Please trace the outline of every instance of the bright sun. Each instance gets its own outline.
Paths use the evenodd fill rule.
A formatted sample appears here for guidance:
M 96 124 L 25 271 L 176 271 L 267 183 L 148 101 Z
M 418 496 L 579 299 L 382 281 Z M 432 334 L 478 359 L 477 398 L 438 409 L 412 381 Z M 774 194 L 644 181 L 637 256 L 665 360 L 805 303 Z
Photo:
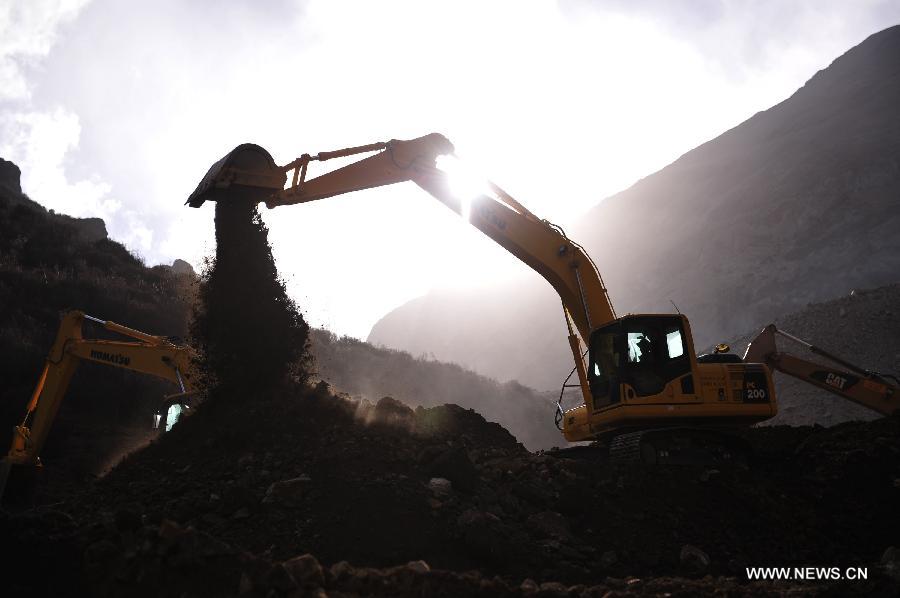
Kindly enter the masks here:
M 468 163 L 453 155 L 445 155 L 437 157 L 436 164 L 438 168 L 447 174 L 450 191 L 460 200 L 460 213 L 465 221 L 470 221 L 472 202 L 479 197 L 492 194 L 487 179 Z

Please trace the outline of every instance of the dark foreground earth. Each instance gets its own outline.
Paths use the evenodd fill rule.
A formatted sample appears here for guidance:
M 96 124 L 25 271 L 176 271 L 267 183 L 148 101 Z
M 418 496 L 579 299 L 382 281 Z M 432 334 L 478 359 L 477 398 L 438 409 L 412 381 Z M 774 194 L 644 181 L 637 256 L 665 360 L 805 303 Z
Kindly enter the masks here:
M 900 595 L 900 590 L 900 486 L 900 417 L 821 428 L 768 427 L 746 431 L 754 452 L 746 465 L 716 468 L 627 466 L 611 464 L 599 454 L 529 453 L 505 429 L 455 405 L 414 410 L 387 397 L 375 405 L 344 400 L 319 387 L 236 405 L 205 404 L 164 436 L 128 457 L 102 479 L 66 487 L 49 484 L 57 495 L 42 494 L 42 506 L 27 509 L 7 507 L 0 516 L 0 535 L 6 548 L 3 596 L 498 596 L 639 596 Z M 749 581 L 746 567 L 866 567 L 867 581 L 831 580 Z

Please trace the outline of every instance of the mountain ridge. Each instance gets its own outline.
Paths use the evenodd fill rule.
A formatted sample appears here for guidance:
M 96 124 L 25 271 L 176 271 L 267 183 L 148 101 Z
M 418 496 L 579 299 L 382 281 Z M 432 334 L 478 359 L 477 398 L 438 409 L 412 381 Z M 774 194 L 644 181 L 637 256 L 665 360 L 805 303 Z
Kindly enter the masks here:
M 899 25 L 874 34 L 818 72 L 788 98 L 682 155 L 677 160 L 589 210 L 575 225 L 566 227 L 595 259 L 618 313 L 673 312 L 673 301 L 691 320 L 697 346 L 710 345 L 811 303 L 842 296 L 854 288 L 872 288 L 897 282 L 900 271 L 900 209 L 900 33 Z M 456 306 L 448 305 L 445 294 L 432 292 L 389 313 L 374 326 L 368 338 L 374 343 L 419 353 L 426 346 L 439 358 L 541 389 L 555 389 L 571 367 L 557 296 L 538 276 L 502 289 L 475 293 Z M 489 339 L 502 341 L 493 354 L 482 349 Z

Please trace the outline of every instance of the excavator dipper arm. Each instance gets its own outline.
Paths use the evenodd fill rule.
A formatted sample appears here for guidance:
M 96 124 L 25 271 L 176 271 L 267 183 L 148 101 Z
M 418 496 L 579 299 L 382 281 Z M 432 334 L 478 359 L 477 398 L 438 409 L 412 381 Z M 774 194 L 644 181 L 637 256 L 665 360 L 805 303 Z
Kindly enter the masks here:
M 579 245 L 567 237 L 559 227 L 537 217 L 495 184 L 487 182 L 486 194 L 473 198 L 468 206 L 450 187 L 450 175 L 436 166 L 438 156 L 453 156 L 453 146 L 447 139 L 436 133 L 409 141 L 393 141 L 301 158 L 283 168 L 303 174 L 307 161 L 343 157 L 359 152 L 380 149 L 379 153 L 307 181 L 297 176 L 291 187 L 268 198 L 265 202 L 269 208 L 312 201 L 355 191 L 407 181 L 412 181 L 455 212 L 468 218 L 470 223 L 544 277 L 559 294 L 582 339 L 586 343 L 593 329 L 616 318 L 605 287 L 595 265 Z
M 883 415 L 890 415 L 900 408 L 900 387 L 888 381 L 886 376 L 863 369 L 785 332 L 778 330 L 774 324 L 769 324 L 749 344 L 744 357 L 745 362 L 766 363 L 770 369 L 779 371 L 825 390 L 875 411 Z M 812 352 L 840 365 L 841 368 L 825 366 L 778 350 L 776 343 L 776 334 L 800 344 Z
M 440 156 L 454 157 L 454 147 L 443 135 L 434 133 L 412 140 L 396 140 L 312 155 L 306 154 L 280 168 L 264 149 L 252 144 L 241 145 L 213 165 L 186 203 L 197 208 L 206 200 L 229 201 L 236 199 L 264 202 L 270 208 L 309 202 L 361 190 L 410 181 L 416 184 L 455 212 L 469 219 L 470 223 L 544 277 L 560 295 L 569 332 L 569 340 L 585 402 L 591 399 L 581 344 L 587 345 L 594 329 L 615 320 L 616 316 L 597 268 L 582 247 L 567 237 L 561 228 L 537 217 L 495 184 L 488 182 L 486 192 L 467 203 L 451 190 L 450 174 L 438 168 L 437 161 Z M 306 178 L 309 163 L 373 152 L 377 153 L 311 179 Z M 288 173 L 292 173 L 290 184 L 285 188 Z

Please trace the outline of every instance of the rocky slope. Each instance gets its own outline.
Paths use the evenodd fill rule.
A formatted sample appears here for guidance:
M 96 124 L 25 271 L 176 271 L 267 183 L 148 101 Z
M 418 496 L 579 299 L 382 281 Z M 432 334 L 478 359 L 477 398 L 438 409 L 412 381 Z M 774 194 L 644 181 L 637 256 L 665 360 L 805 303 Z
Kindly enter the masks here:
M 0 508 L 0 536 L 17 550 L 0 561 L 0 571 L 10 595 L 63 596 L 455 596 L 828 595 L 895 595 L 900 589 L 900 529 L 894 507 L 900 497 L 900 417 L 826 428 L 767 427 L 742 432 L 751 450 L 747 459 L 706 467 L 656 467 L 611 462 L 600 446 L 532 454 L 503 427 L 457 405 L 412 408 L 388 396 L 374 403 L 333 395 L 324 382 L 310 387 L 294 376 L 261 391 L 244 385 L 219 386 L 169 433 L 127 457 L 102 479 L 72 477 L 71 471 L 79 455 L 66 451 L 51 457 L 40 478 L 35 504 Z M 3 246 L 9 267 L 31 294 L 17 295 L 18 287 L 1 287 L 19 313 L 18 331 L 28 331 L 24 317 L 57 307 L 32 280 L 40 276 L 54 296 L 90 300 L 102 273 L 115 273 L 123 282 L 110 286 L 124 306 L 141 306 L 140 297 L 156 298 L 142 312 L 151 319 L 172 295 L 134 284 L 154 275 L 127 254 L 105 254 L 101 246 L 72 243 L 89 258 L 72 266 L 65 251 L 15 242 Z M 328 336 L 320 355 L 330 357 L 344 384 L 373 388 L 398 382 L 397 390 L 428 395 L 417 402 L 434 405 L 445 394 L 491 392 L 492 382 L 440 363 L 404 364 L 404 356 Z M 865 567 L 867 580 L 753 582 L 748 577 L 747 566 L 805 567 L 825 563 L 836 568 Z M 94 442 L 119 423 L 114 414 L 82 402 L 78 408 L 97 420 L 73 434 L 55 434 L 94 460 L 106 449 Z M 47 233 L 68 229 L 30 209 L 0 205 L 0 224 Z M 519 385 L 496 385 L 503 401 L 491 406 L 501 413 L 521 392 Z M 70 291 L 71 277 L 94 271 L 94 283 Z M 7 488 L 13 497 L 25 471 L 17 469 Z M 516 404 L 524 418 L 533 405 Z M 440 389 L 463 380 L 462 389 Z M 105 255 L 111 260 L 104 266 L 93 261 Z
M 391 396 L 411 406 L 434 407 L 449 403 L 473 409 L 490 421 L 500 423 L 532 451 L 566 444 L 553 422 L 557 393 L 540 393 L 515 382 L 501 383 L 456 365 L 423 358 L 416 358 L 405 352 L 375 347 L 370 344 L 350 338 L 339 338 L 326 330 L 313 330 L 311 337 L 311 348 L 315 356 L 318 379 L 326 381 L 336 390 L 373 403 L 385 396 Z
M 900 96 L 900 29 L 900 25 L 873 35 L 814 76 L 790 98 L 690 152 L 621 193 L 605 200 L 567 230 L 590 251 L 603 275 L 619 312 L 672 311 L 671 299 L 691 318 L 696 341 L 702 346 L 731 337 L 811 303 L 844 295 L 854 288 L 872 288 L 896 282 L 900 266 Z M 532 281 L 461 297 L 432 293 L 386 315 L 373 329 L 368 340 L 418 354 L 428 350 L 441 360 L 453 361 L 502 380 L 513 379 L 539 389 L 554 389 L 570 367 L 564 327 L 553 291 L 535 275 Z
M 529 453 L 503 428 L 457 406 L 413 410 L 389 398 L 369 407 L 316 391 L 299 389 L 242 406 L 206 404 L 152 446 L 126 459 L 104 479 L 46 499 L 53 504 L 29 511 L 0 513 L 0 532 L 19 548 L 2 563 L 13 595 L 178 596 L 462 596 L 635 596 L 892 595 L 898 591 L 900 525 L 894 508 L 900 498 L 900 420 L 896 417 L 832 428 L 762 428 L 747 433 L 755 452 L 749 467 L 723 466 L 716 468 L 619 466 L 597 454 Z M 868 567 L 868 581 L 749 582 L 746 566 L 808 566 Z
M 92 315 L 160 334 L 184 337 L 194 274 L 188 263 L 178 261 L 172 266 L 147 267 L 120 244 L 108 238 L 103 221 L 97 218 L 81 219 L 53 213 L 21 193 L 20 172 L 16 164 L 0 159 L 0 305 L 4 309 L 0 327 L 0 379 L 0 443 L 7 448 L 13 426 L 19 423 L 59 325 L 61 311 L 78 308 Z M 66 455 L 74 479 L 102 469 L 109 455 L 135 443 L 135 436 L 144 437 L 160 397 L 172 388 L 125 371 L 89 364 L 80 367 L 72 382 L 72 393 L 62 405 L 43 457 L 50 463 Z M 104 331 L 86 327 L 86 334 L 104 339 Z
M 886 374 L 900 375 L 900 286 L 896 284 L 869 290 L 859 289 L 839 299 L 810 305 L 800 311 L 778 318 L 774 322 L 778 328 L 865 369 Z M 779 414 L 766 424 L 807 425 L 811 424 L 830 425 L 849 420 L 869 420 L 878 417 L 874 412 L 776 371 L 775 376 L 777 395 L 779 399 Z M 829 363 L 795 343 L 779 338 L 777 342 L 780 351 L 789 352 L 801 358 L 818 362 Z M 747 344 L 758 330 L 733 341 L 732 346 L 742 355 Z

